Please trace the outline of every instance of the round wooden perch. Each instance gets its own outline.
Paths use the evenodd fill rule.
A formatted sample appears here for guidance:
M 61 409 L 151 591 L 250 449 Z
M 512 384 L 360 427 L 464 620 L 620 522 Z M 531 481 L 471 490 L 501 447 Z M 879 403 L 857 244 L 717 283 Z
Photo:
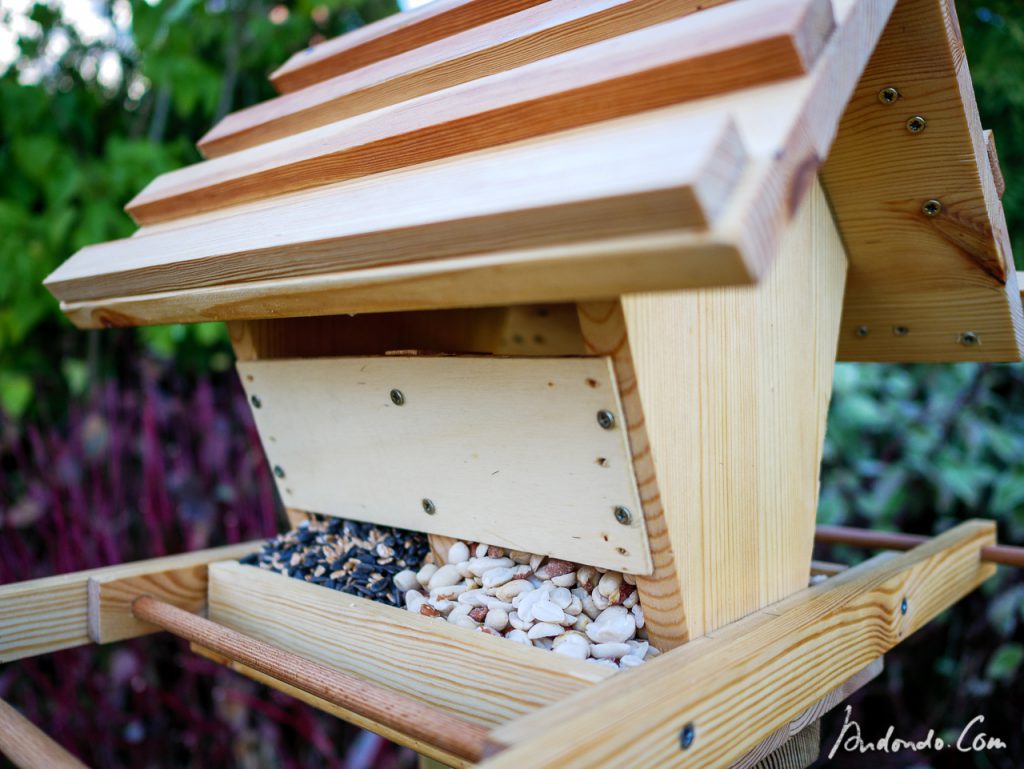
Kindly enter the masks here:
M 860 547 L 907 551 L 925 542 L 929 539 L 920 535 L 890 532 L 880 532 L 850 527 L 821 525 L 816 528 L 815 538 L 817 543 L 842 544 Z M 981 548 L 981 561 L 1024 569 L 1024 548 L 999 545 L 989 545 Z
M 132 601 L 132 612 L 139 619 L 157 626 L 177 636 L 198 644 L 315 696 L 475 763 L 481 760 L 488 731 L 480 726 L 382 687 L 293 654 L 183 610 L 144 594 Z

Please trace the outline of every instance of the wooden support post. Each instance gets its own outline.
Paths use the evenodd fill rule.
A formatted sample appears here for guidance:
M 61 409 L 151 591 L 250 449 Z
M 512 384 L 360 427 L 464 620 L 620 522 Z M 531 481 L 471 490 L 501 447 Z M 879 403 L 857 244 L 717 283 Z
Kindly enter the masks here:
M 239 558 L 259 549 L 261 542 L 250 542 L 234 545 L 32 580 L 0 586 L 0 664 L 91 643 L 88 625 L 89 608 L 88 585 L 90 579 L 111 581 L 204 565 L 214 561 Z
M 591 769 L 607 765 L 612 756 L 617 766 L 656 767 L 685 765 L 689 769 L 718 769 L 742 758 L 749 750 L 992 576 L 996 567 L 981 561 L 980 549 L 995 542 L 995 525 L 989 522 L 971 520 L 904 554 L 883 554 L 653 660 L 626 675 L 616 676 L 593 690 L 579 693 L 498 729 L 490 735 L 497 756 L 481 765 L 487 769 Z
M 704 634 L 805 587 L 809 576 L 824 429 L 830 394 L 846 267 L 843 248 L 821 187 L 816 184 L 789 227 L 776 265 L 761 286 L 626 296 L 616 303 L 580 304 L 579 313 L 589 351 L 612 357 L 625 413 L 655 567 L 652 577 L 637 581 L 652 641 L 664 650 Z

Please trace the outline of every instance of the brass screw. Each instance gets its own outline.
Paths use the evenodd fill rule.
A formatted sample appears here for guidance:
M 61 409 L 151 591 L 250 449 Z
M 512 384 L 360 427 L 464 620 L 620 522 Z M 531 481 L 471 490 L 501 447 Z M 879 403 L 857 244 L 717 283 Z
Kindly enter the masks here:
M 943 206 L 942 202 L 936 199 L 931 199 L 922 204 L 922 211 L 926 216 L 935 217 L 939 215 L 943 210 Z
M 890 105 L 896 102 L 900 95 L 898 90 L 893 87 L 888 87 L 881 89 L 878 93 L 878 98 L 881 103 L 886 105 Z
M 914 116 L 907 120 L 906 127 L 911 134 L 918 134 L 924 131 L 927 125 L 927 122 L 925 118 L 921 116 Z

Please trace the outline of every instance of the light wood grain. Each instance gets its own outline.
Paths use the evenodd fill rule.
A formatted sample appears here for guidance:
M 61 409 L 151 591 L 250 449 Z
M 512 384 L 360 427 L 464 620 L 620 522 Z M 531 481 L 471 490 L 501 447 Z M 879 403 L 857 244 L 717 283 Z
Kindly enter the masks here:
M 592 685 L 615 673 L 595 665 L 573 660 L 408 612 L 256 568 L 225 562 L 210 566 L 210 619 L 297 654 L 388 687 L 447 710 L 481 725 L 497 725 Z
M 849 252 L 850 270 L 840 343 L 840 359 L 861 361 L 946 362 L 974 360 L 1017 361 L 1024 346 L 1024 317 L 1012 268 L 1011 248 L 956 21 L 947 0 L 900 0 L 848 107 L 822 176 Z M 898 88 L 901 98 L 893 105 L 880 104 L 877 92 L 886 85 Z M 909 118 L 919 115 L 927 120 L 926 130 L 914 135 L 905 128 Z M 944 206 L 939 216 L 927 217 L 921 206 L 933 198 Z M 980 344 L 965 344 L 960 340 L 966 331 L 975 334 Z
M 728 114 L 674 120 L 671 110 L 606 123 L 426 166 L 328 186 L 246 206 L 220 218 L 206 219 L 81 250 L 45 281 L 59 299 L 74 301 L 130 293 L 186 289 L 242 281 L 297 277 L 343 269 L 386 265 L 640 234 L 648 235 L 712 221 L 726 203 L 744 169 L 744 152 Z M 607 174 L 607 158 L 616 157 L 617 174 Z M 686 147 L 679 146 L 679 135 L 687 135 Z
M 49 737 L 8 703 L 0 698 L 0 753 L 12 762 L 19 769 L 86 769 L 84 764 Z
M 207 158 L 220 156 L 497 73 L 554 55 L 685 15 L 718 4 L 722 0 L 550 0 L 539 5 L 301 89 L 226 116 L 197 143 Z
M 397 351 L 416 351 L 423 353 L 512 355 L 521 356 L 564 356 L 585 354 L 574 305 L 560 304 L 431 311 L 234 321 L 227 324 L 237 360 L 393 354 Z
M 639 512 L 640 504 L 621 420 L 609 430 L 597 424 L 600 410 L 622 414 L 608 362 L 601 358 L 507 358 L 460 356 L 389 356 L 274 360 L 237 364 L 247 394 L 262 404 L 252 411 L 269 463 L 283 472 L 276 482 L 287 507 L 466 539 L 638 574 L 649 573 L 651 565 L 644 522 L 638 513 L 630 525 L 617 523 L 614 512 L 619 505 Z M 389 395 L 394 388 L 403 393 L 404 405 L 396 406 Z M 434 503 L 434 514 L 423 511 L 424 498 Z
M 487 731 L 481 726 L 395 691 L 326 666 L 221 625 L 149 595 L 140 595 L 131 602 L 131 610 L 138 619 L 191 642 L 199 644 L 320 698 L 393 728 L 401 728 L 413 736 L 471 761 L 478 761 L 482 756 Z
M 138 575 L 183 568 L 229 558 L 239 558 L 260 548 L 261 542 L 250 542 L 234 545 L 20 582 L 0 586 L 0 664 L 90 643 L 88 631 L 88 583 L 90 579 L 123 579 Z
M 63 303 L 63 308 L 77 325 L 88 328 L 162 323 L 494 305 L 526 302 L 601 299 L 630 292 L 749 283 L 765 271 L 777 253 L 784 228 L 803 200 L 822 158 L 826 156 L 849 98 L 896 1 L 835 0 L 837 27 L 810 76 L 678 106 L 652 116 L 664 121 L 663 115 L 734 115 L 743 141 L 755 160 L 712 230 L 678 230 L 523 249 L 507 249 L 449 259 L 322 273 L 313 277 L 259 280 L 243 275 L 247 282 L 165 291 L 147 296 L 112 289 L 112 295 L 102 300 Z M 617 158 L 630 143 L 610 151 Z
M 154 180 L 124 208 L 139 224 L 151 224 L 279 194 L 401 168 L 604 121 L 757 84 L 799 76 L 811 67 L 833 27 L 830 0 L 761 0 L 757 3 L 728 4 L 538 61 L 528 65 L 165 174 Z M 676 153 L 687 146 L 677 141 Z
M 621 300 L 621 331 L 609 335 L 628 345 L 635 385 L 627 365 L 617 367 L 619 391 L 625 395 L 635 387 L 644 414 L 632 418 L 630 437 L 655 563 L 653 580 L 639 584 L 642 601 L 662 641 L 698 637 L 805 587 L 809 576 L 824 429 L 829 400 L 846 265 L 842 246 L 820 186 L 816 184 L 789 228 L 772 272 L 760 287 L 625 296 Z M 686 624 L 671 632 L 671 622 L 684 615 Z
M 474 765 L 466 760 L 413 737 L 402 731 L 390 728 L 379 722 L 365 717 L 301 690 L 246 665 L 236 662 L 197 644 L 191 644 L 191 650 L 195 653 L 230 669 L 250 679 L 296 698 L 309 705 L 359 727 L 373 732 L 396 744 L 411 748 L 418 753 L 438 760 L 454 769 L 461 769 Z
M 416 10 L 393 15 L 306 49 L 293 55 L 289 60 L 269 76 L 278 92 L 287 93 L 336 75 L 380 61 L 539 4 L 542 0 L 437 0 Z
M 1006 186 L 1005 180 L 1000 163 L 993 130 L 985 130 L 984 133 L 986 152 L 996 192 L 1001 200 L 1005 192 Z
M 207 578 L 207 563 L 199 563 L 182 568 L 165 569 L 158 565 L 155 571 L 122 578 L 94 577 L 89 579 L 87 587 L 89 603 L 88 612 L 88 628 L 90 639 L 95 643 L 108 643 L 157 632 L 157 628 L 140 621 L 132 614 L 131 603 L 138 595 L 148 594 L 193 613 L 202 613 L 206 606 Z M 222 560 L 223 556 L 216 554 L 214 559 Z
M 584 695 L 578 694 L 491 732 L 495 747 L 512 746 L 479 766 L 494 769 L 529 765 L 535 769 L 572 769 L 613 765 L 653 767 L 685 765 L 694 769 L 726 767 L 767 737 L 993 575 L 995 567 L 980 563 L 979 548 L 996 540 L 994 523 L 977 521 L 965 523 L 906 554 L 878 557 L 649 662 L 626 676 L 616 677 Z M 687 723 L 694 725 L 696 738 L 684 755 L 680 750 L 679 731 Z M 905 598 L 908 611 L 900 611 Z
M 810 725 L 820 720 L 823 716 L 881 674 L 884 667 L 883 658 L 879 657 L 849 679 L 834 689 L 788 724 L 784 725 L 766 738 L 731 766 L 730 769 L 761 769 L 760 762 Z

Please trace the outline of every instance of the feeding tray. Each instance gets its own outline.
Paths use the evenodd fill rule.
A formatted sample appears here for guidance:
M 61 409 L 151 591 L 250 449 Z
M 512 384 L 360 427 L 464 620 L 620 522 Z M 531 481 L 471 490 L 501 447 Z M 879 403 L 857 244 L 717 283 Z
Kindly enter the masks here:
M 621 572 L 634 581 L 657 659 L 621 673 L 206 554 L 186 566 L 161 560 L 117 571 L 0 588 L 7 626 L 0 628 L 0 654 L 5 660 L 85 642 L 87 613 L 97 642 L 168 628 L 240 671 L 456 766 L 485 758 L 488 766 L 662 766 L 753 766 L 771 753 L 804 767 L 794 735 L 879 670 L 881 655 L 992 574 L 993 524 L 968 522 L 897 557 L 866 562 L 809 588 L 823 435 L 835 360 L 1019 361 L 1024 344 L 1024 317 L 999 196 L 994 144 L 981 129 L 952 4 L 944 0 L 526 1 L 442 0 L 297 54 L 272 77 L 280 96 L 224 118 L 199 144 L 207 160 L 157 178 L 127 206 L 141 228 L 130 238 L 83 248 L 45 281 L 80 328 L 227 320 L 241 377 L 281 497 L 295 523 L 312 513 L 426 532 L 435 544 L 463 539 Z M 467 727 L 463 744 L 380 710 L 336 676 L 355 675 L 389 704 L 397 693 Z M 205 603 L 214 628 L 133 600 L 144 593 L 192 610 Z M 39 595 L 69 595 L 52 609 L 61 620 L 39 630 Z

